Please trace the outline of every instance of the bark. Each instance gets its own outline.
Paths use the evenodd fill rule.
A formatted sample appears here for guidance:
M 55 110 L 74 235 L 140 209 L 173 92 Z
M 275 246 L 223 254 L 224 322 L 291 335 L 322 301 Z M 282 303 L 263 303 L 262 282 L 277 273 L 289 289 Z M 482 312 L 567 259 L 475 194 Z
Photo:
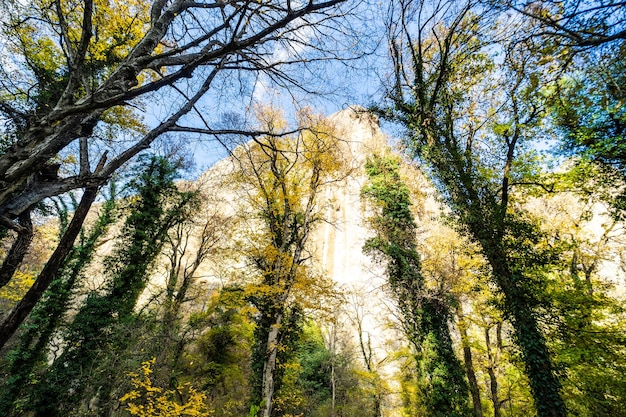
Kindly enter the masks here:
M 75 241 L 81 229 L 87 215 L 97 195 L 98 187 L 92 187 L 86 189 L 67 229 L 63 235 L 57 247 L 46 264 L 33 285 L 22 299 L 13 309 L 5 320 L 0 326 L 0 348 L 2 348 L 13 335 L 21 324 L 27 317 L 55 277 L 58 271 L 65 259 L 72 249 Z
M 374 412 L 374 416 L 378 417 L 382 416 L 381 401 L 381 395 L 378 388 L 378 374 L 375 368 L 373 358 L 372 359 L 373 352 L 369 335 L 366 344 L 363 337 L 362 321 L 357 319 L 359 332 L 359 342 L 363 358 L 367 371 L 374 376 L 376 382 L 375 391 L 372 395 L 371 399 L 373 403 Z
M 274 322 L 271 326 L 267 339 L 267 349 L 265 362 L 263 366 L 262 393 L 263 417 L 270 417 L 271 415 L 274 390 L 275 383 L 274 379 L 276 366 L 276 360 L 278 349 L 280 328 L 282 323 L 283 313 L 277 313 Z
M 33 387 L 29 382 L 36 367 L 47 362 L 48 345 L 62 321 L 71 301 L 74 286 L 84 269 L 91 261 L 96 251 L 98 241 L 107 231 L 109 226 L 114 222 L 114 205 L 107 201 L 104 212 L 100 216 L 91 232 L 79 246 L 76 245 L 48 289 L 45 300 L 41 301 L 32 311 L 27 329 L 21 334 L 18 346 L 12 353 L 5 373 L 11 376 L 6 381 L 0 396 L 0 415 L 15 415 L 11 413 L 14 404 L 21 398 L 27 398 L 30 394 L 29 389 Z
M 461 304 L 460 303 L 457 309 L 458 319 L 458 327 L 461 339 L 465 367 L 472 399 L 473 412 L 475 417 L 482 417 L 483 413 L 480 395 L 479 385 L 475 373 L 472 353 L 467 332 L 467 324 L 464 317 Z
M 30 214 L 30 211 L 24 211 L 19 217 L 19 222 L 21 229 L 18 233 L 18 235 L 5 258 L 1 267 L 0 268 L 0 288 L 6 285 L 12 278 L 15 272 L 22 261 L 28 250 L 32 241 L 33 235 L 33 227 Z
M 335 417 L 336 413 L 336 375 L 335 371 L 336 343 L 336 325 L 332 325 L 330 336 L 329 345 L 331 356 L 331 374 L 330 378 L 331 390 L 331 417 Z
M 501 417 L 500 407 L 500 403 L 498 395 L 498 387 L 497 378 L 495 372 L 495 363 L 491 350 L 491 344 L 489 330 L 490 332 L 490 326 L 485 329 L 485 339 L 487 355 L 488 362 L 487 369 L 490 381 L 490 394 L 492 402 L 494 409 L 494 417 Z
M 467 102 L 453 98 L 456 92 L 447 95 L 446 88 L 456 82 L 455 76 L 466 76 L 456 72 L 472 56 L 481 52 L 485 45 L 464 47 L 463 42 L 480 37 L 481 15 L 470 13 L 476 4 L 471 1 L 460 3 L 450 2 L 436 3 L 434 11 L 430 10 L 431 4 L 419 3 L 419 8 L 410 2 L 401 2 L 390 28 L 390 42 L 407 42 L 406 56 L 400 48 L 391 48 L 397 78 L 401 83 L 392 94 L 393 108 L 392 116 L 416 133 L 410 140 L 416 153 L 429 163 L 436 183 L 462 224 L 479 244 L 492 270 L 493 281 L 503 296 L 503 311 L 513 326 L 515 339 L 521 351 L 538 415 L 542 417 L 566 417 L 566 409 L 560 392 L 561 386 L 555 374 L 546 342 L 539 328 L 535 310 L 536 300 L 532 288 L 526 287 L 523 266 L 515 263 L 508 251 L 512 249 L 503 241 L 506 235 L 516 235 L 508 221 L 509 211 L 510 173 L 515 161 L 517 140 L 522 137 L 526 127 L 537 121 L 538 111 L 536 107 L 520 108 L 520 92 L 526 85 L 524 68 L 519 69 L 519 65 L 509 67 L 515 77 L 508 86 L 505 98 L 509 104 L 500 110 L 511 120 L 511 130 L 499 138 L 507 151 L 501 155 L 503 162 L 501 184 L 493 183 L 481 173 L 481 155 L 473 143 L 477 138 L 475 129 L 463 127 L 458 115 L 464 113 Z M 449 22 L 442 31 L 432 26 L 440 13 L 449 17 Z M 438 52 L 431 52 L 432 44 L 440 46 Z M 489 166 L 494 155 L 490 155 L 484 163 Z M 411 94 L 411 100 L 403 98 L 406 93 Z
M 276 42 L 302 42 L 290 33 L 297 33 L 294 26 L 313 27 L 307 17 L 317 16 L 321 19 L 330 19 L 334 15 L 328 11 L 346 0 L 308 1 L 293 9 L 290 2 L 284 7 L 278 2 L 267 5 L 251 1 L 202 3 L 179 0 L 168 2 L 157 0 L 151 10 L 151 24 L 142 39 L 135 44 L 128 55 L 111 65 L 113 70 L 101 83 L 86 88 L 81 81 L 85 70 L 85 58 L 92 31 L 91 11 L 92 2 L 87 2 L 84 11 L 82 34 L 76 53 L 58 72 L 66 72 L 69 78 L 62 95 L 56 102 L 47 103 L 50 110 L 33 120 L 25 119 L 27 124 L 22 130 L 19 141 L 3 151 L 0 157 L 0 214 L 12 220 L 23 211 L 26 202 L 31 205 L 41 201 L 41 196 L 50 197 L 73 189 L 90 187 L 89 182 L 101 179 L 91 174 L 61 179 L 55 188 L 43 183 L 29 184 L 29 178 L 44 167 L 48 161 L 76 140 L 91 138 L 95 126 L 101 121 L 103 113 L 115 106 L 127 106 L 135 99 L 171 86 L 183 79 L 193 77 L 199 68 L 205 68 L 208 74 L 225 70 L 246 71 L 252 69 L 271 72 L 273 78 L 280 78 L 288 82 L 294 81 L 254 53 L 255 48 Z M 204 35 L 195 37 L 161 53 L 155 52 L 161 42 L 168 39 L 168 34 L 181 18 L 201 11 L 205 13 L 210 9 L 215 9 L 214 16 L 219 19 L 213 27 L 207 27 Z M 113 159 L 103 171 L 107 176 L 148 146 L 161 134 L 180 127 L 175 123 L 193 108 L 193 104 L 179 107 L 184 111 L 157 132 L 150 132 L 143 138 L 132 144 Z M 140 86 L 138 77 L 152 68 L 156 71 L 166 67 L 165 75 Z M 0 100 L 0 109 L 5 114 L 19 116 L 12 107 Z M 61 43 L 75 43 L 64 33 L 59 33 Z M 185 97 L 187 102 L 195 99 L 195 94 Z M 60 20 L 64 18 L 61 11 L 59 15 L 51 17 Z M 223 65 L 230 60 L 234 61 L 229 67 Z M 205 80 L 215 75 L 204 75 Z M 268 16 L 258 20 L 259 15 Z

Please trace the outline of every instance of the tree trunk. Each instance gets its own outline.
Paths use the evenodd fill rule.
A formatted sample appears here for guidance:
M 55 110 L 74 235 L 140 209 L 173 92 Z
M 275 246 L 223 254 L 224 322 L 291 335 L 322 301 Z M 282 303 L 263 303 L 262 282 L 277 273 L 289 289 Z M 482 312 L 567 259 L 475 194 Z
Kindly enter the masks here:
M 72 249 L 75 241 L 81 229 L 85 219 L 97 195 L 98 187 L 90 187 L 85 189 L 81 200 L 67 229 L 63 235 L 58 245 L 34 283 L 23 298 L 13 309 L 5 320 L 0 326 L 0 348 L 2 348 L 13 335 L 21 324 L 26 318 L 51 283 L 65 259 Z
M 275 383 L 274 379 L 276 366 L 276 360 L 278 349 L 280 329 L 283 317 L 283 312 L 278 312 L 274 321 L 274 322 L 271 326 L 267 339 L 267 345 L 266 358 L 263 367 L 262 392 L 262 397 L 263 417 L 271 417 L 272 403 Z
M 29 209 L 19 216 L 19 223 L 22 228 L 4 260 L 0 269 L 0 288 L 6 285 L 12 278 L 15 272 L 22 261 L 30 246 L 33 236 L 33 227 Z
M 331 356 L 331 374 L 330 378 L 331 390 L 331 417 L 335 417 L 336 413 L 336 376 L 335 372 L 336 342 L 336 325 L 332 324 L 332 329 L 330 335 L 329 345 Z
M 6 374 L 11 376 L 7 379 L 0 395 L 0 415 L 15 415 L 13 408 L 14 404 L 21 398 L 26 398 L 31 395 L 29 391 L 32 386 L 29 382 L 38 366 L 47 362 L 47 347 L 55 332 L 63 320 L 64 314 L 68 310 L 74 286 L 84 270 L 85 266 L 89 264 L 94 256 L 99 238 L 103 236 L 114 221 L 114 213 L 115 205 L 112 200 L 104 203 L 104 211 L 96 222 L 93 229 L 79 246 L 75 245 L 46 291 L 46 298 L 36 305 L 29 317 L 29 325 L 25 331 L 20 334 L 19 346 L 12 352 Z
M 478 382 L 475 373 L 472 354 L 467 333 L 467 324 L 465 321 L 461 303 L 460 302 L 457 308 L 458 322 L 458 327 L 460 335 L 466 372 L 469 384 L 469 388 L 472 399 L 473 412 L 475 417 L 482 417 L 483 413 L 480 395 L 480 391 Z
M 567 417 L 566 408 L 560 393 L 561 385 L 555 374 L 547 345 L 544 337 L 539 328 L 535 312 L 532 307 L 532 296 L 522 287 L 525 277 L 516 274 L 511 271 L 506 254 L 499 248 L 494 248 L 494 243 L 490 242 L 481 242 L 484 251 L 493 270 L 494 278 L 500 290 L 504 296 L 503 304 L 505 316 L 511 321 L 514 332 L 514 337 L 521 351 L 538 415 L 540 417 Z
M 494 417 L 501 417 L 500 407 L 500 403 L 498 395 L 498 387 L 497 378 L 495 372 L 495 368 L 494 359 L 491 350 L 490 333 L 489 335 L 490 327 L 486 327 L 485 330 L 485 339 L 487 356 L 488 362 L 487 369 L 490 381 L 490 394 L 492 402 L 494 409 Z
M 372 353 L 371 340 L 368 334 L 368 340 L 366 345 L 363 337 L 362 322 L 357 319 L 359 332 L 359 342 L 364 361 L 367 371 L 375 377 L 375 391 L 372 396 L 372 399 L 375 417 L 381 417 L 381 396 L 379 390 L 379 377 L 377 372 L 374 368 Z

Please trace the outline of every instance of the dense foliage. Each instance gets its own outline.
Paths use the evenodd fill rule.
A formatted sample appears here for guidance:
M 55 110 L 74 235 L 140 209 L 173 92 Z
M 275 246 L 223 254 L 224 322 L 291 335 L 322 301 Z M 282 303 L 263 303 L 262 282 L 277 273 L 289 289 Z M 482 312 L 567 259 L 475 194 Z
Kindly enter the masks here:
M 397 302 L 407 336 L 416 351 L 416 371 L 418 378 L 417 402 L 422 404 L 424 416 L 469 416 L 468 390 L 460 362 L 454 353 L 448 323 L 451 316 L 450 295 L 433 288 L 428 288 L 422 275 L 415 233 L 417 227 L 410 209 L 411 203 L 409 190 L 400 177 L 398 159 L 375 155 L 366 161 L 365 168 L 370 182 L 363 190 L 363 194 L 372 201 L 377 214 L 370 220 L 377 236 L 367 240 L 364 247 L 365 251 L 381 258 L 386 265 L 389 284 L 392 293 Z

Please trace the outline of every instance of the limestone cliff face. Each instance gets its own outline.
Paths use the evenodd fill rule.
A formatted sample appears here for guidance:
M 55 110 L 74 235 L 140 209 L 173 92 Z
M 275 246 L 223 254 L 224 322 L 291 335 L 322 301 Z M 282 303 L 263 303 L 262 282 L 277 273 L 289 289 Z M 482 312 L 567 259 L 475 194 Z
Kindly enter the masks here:
M 368 219 L 371 215 L 361 197 L 361 190 L 368 180 L 364 168 L 367 157 L 375 153 L 382 154 L 390 152 L 387 139 L 381 130 L 377 117 L 358 107 L 349 107 L 329 117 L 340 145 L 345 172 L 337 179 L 325 185 L 317 201 L 322 210 L 323 222 L 318 222 L 308 241 L 308 249 L 311 254 L 314 268 L 333 280 L 347 294 L 346 303 L 338 314 L 342 316 L 348 332 L 357 340 L 356 327 L 361 326 L 366 339 L 371 338 L 373 354 L 381 359 L 386 355 L 382 348 L 386 339 L 397 337 L 384 330 L 390 314 L 383 287 L 385 283 L 384 268 L 362 252 L 363 244 L 372 234 L 368 226 Z M 239 170 L 236 158 L 230 157 L 219 162 L 201 176 L 200 181 L 207 194 L 220 199 L 211 204 L 218 204 L 223 215 L 241 216 L 242 206 L 246 204 L 246 196 L 234 189 L 230 179 Z M 228 269 L 235 270 L 244 266 L 240 263 L 220 257 L 218 266 L 209 261 L 201 275 L 208 278 L 218 279 L 223 284 L 228 278 Z M 238 227 L 254 228 L 254 220 L 246 220 Z M 235 230 L 230 244 L 245 234 Z M 217 268 L 225 275 L 218 278 Z M 355 319 L 361 320 L 360 325 L 354 326 Z
M 367 213 L 361 197 L 361 191 L 367 180 L 364 169 L 367 156 L 377 152 L 385 152 L 387 145 L 387 141 L 380 128 L 376 117 L 359 108 L 348 108 L 329 117 L 336 126 L 339 137 L 345 143 L 348 156 L 346 162 L 350 168 L 349 174 L 342 180 L 327 187 L 322 198 L 329 202 L 325 215 L 326 222 L 320 225 L 313 234 L 311 243 L 318 258 L 319 265 L 336 283 L 352 286 L 362 287 L 368 290 L 380 285 L 381 269 L 372 264 L 371 259 L 361 251 L 365 241 L 371 234 L 367 226 Z
M 323 271 L 338 284 L 370 288 L 381 285 L 382 270 L 373 264 L 369 258 L 362 253 L 362 247 L 369 234 L 367 226 L 367 216 L 361 197 L 361 191 L 367 179 L 364 170 L 364 166 L 367 156 L 377 152 L 388 152 L 387 140 L 380 128 L 377 117 L 358 107 L 350 107 L 332 115 L 329 119 L 334 126 L 340 143 L 345 172 L 339 180 L 325 185 L 317 201 L 323 209 L 324 222 L 318 223 L 309 240 L 309 248 L 313 254 L 315 269 Z M 200 177 L 199 181 L 206 194 L 214 199 L 210 204 L 219 204 L 221 214 L 234 216 L 242 211 L 246 197 L 232 187 L 230 178 L 238 169 L 238 162 L 231 157 L 217 163 Z

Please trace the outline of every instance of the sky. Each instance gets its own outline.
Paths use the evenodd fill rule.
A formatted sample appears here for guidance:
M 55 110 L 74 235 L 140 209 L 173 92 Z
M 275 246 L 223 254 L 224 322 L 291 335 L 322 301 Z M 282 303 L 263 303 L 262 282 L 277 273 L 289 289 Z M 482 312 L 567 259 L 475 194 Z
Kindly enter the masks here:
M 382 97 L 380 68 L 384 67 L 386 46 L 382 30 L 383 2 L 351 2 L 357 4 L 328 36 L 321 38 L 319 34 L 307 27 L 295 34 L 301 42 L 290 47 L 276 43 L 269 61 L 284 62 L 303 57 L 308 60 L 312 55 L 305 45 L 311 43 L 330 50 L 338 50 L 343 60 L 333 59 L 299 65 L 290 65 L 284 68 L 285 72 L 297 81 L 296 85 L 279 86 L 264 73 L 244 74 L 225 73 L 197 107 L 206 119 L 211 121 L 213 127 L 223 127 L 224 120 L 236 119 L 249 125 L 254 123 L 252 110 L 259 104 L 283 109 L 288 120 L 293 121 L 297 109 L 304 106 L 312 108 L 315 112 L 328 115 L 355 104 L 366 107 L 379 101 Z M 214 138 L 186 133 L 180 140 L 184 141 L 187 153 L 193 154 L 194 167 L 185 174 L 189 177 L 195 177 L 228 154 L 228 150 Z M 170 114 L 174 103 L 180 103 L 181 98 L 163 93 L 158 93 L 145 104 L 144 120 L 150 126 L 154 126 Z M 185 118 L 185 125 L 202 127 L 199 118 L 193 112 Z M 152 147 L 158 149 L 160 140 Z M 189 92 L 194 87 L 190 84 Z

